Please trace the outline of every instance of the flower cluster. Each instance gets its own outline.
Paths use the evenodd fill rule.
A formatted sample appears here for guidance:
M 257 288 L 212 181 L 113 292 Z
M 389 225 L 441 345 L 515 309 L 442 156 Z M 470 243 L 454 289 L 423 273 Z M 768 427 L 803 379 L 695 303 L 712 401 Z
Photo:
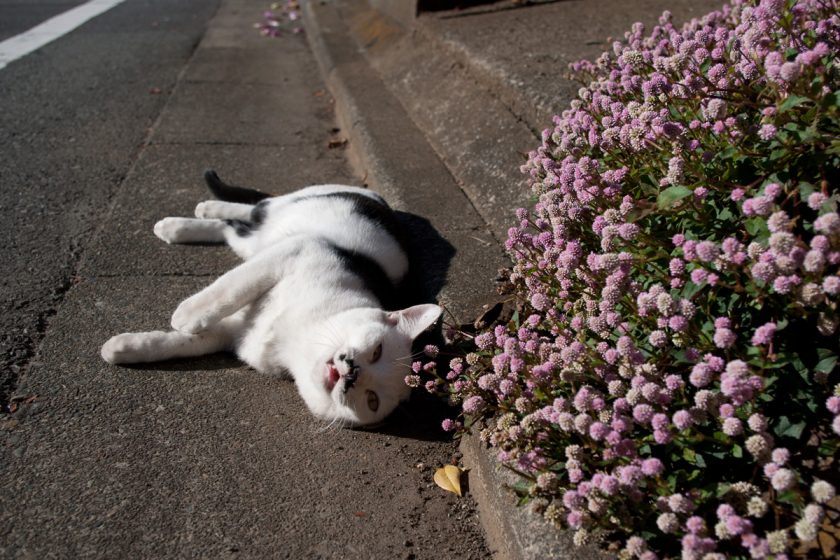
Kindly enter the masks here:
M 255 28 L 264 36 L 271 37 L 277 37 L 281 35 L 281 29 L 286 20 L 294 25 L 291 28 L 292 33 L 301 33 L 303 29 L 299 22 L 301 18 L 298 0 L 286 0 L 284 3 L 278 2 L 271 4 L 270 10 L 263 12 L 263 22 L 253 24 Z
M 425 388 L 446 393 L 503 461 L 529 481 L 525 491 L 553 523 L 576 530 L 575 542 L 619 535 L 624 557 L 721 558 L 732 555 L 779 559 L 815 540 L 838 481 L 837 461 L 840 444 L 840 388 L 836 379 L 840 291 L 840 219 L 837 188 L 840 153 L 840 20 L 834 3 L 826 0 L 734 0 L 722 9 L 676 29 L 667 12 L 648 36 L 639 23 L 597 61 L 575 63 L 572 69 L 585 85 L 523 167 L 537 201 L 533 209 L 519 209 L 505 245 L 515 262 L 510 275 L 519 309 L 510 321 L 473 337 L 471 354 L 450 361 L 448 371 L 433 362 L 420 367 L 438 374 Z M 459 429 L 459 423 L 449 419 L 444 428 Z

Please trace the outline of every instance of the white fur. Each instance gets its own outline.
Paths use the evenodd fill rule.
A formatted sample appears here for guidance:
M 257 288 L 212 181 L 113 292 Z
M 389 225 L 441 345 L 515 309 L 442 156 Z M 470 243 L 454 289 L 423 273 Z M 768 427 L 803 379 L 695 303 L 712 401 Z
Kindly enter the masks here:
M 291 374 L 305 403 L 316 416 L 345 424 L 362 425 L 382 421 L 410 392 L 403 379 L 409 371 L 412 340 L 438 319 L 442 309 L 435 305 L 420 305 L 392 313 L 380 309 L 374 295 L 324 242 L 373 259 L 396 285 L 408 272 L 408 260 L 398 242 L 387 231 L 355 212 L 352 201 L 335 196 L 312 196 L 334 193 L 353 193 L 381 201 L 378 196 L 362 188 L 325 184 L 264 201 L 264 221 L 247 236 L 241 236 L 223 220 L 250 220 L 253 206 L 212 200 L 200 203 L 195 209 L 196 218 L 165 218 L 155 225 L 154 233 L 168 243 L 227 242 L 245 261 L 203 290 L 183 301 L 172 314 L 172 332 L 122 333 L 104 344 L 101 355 L 109 363 L 147 362 L 231 350 L 256 370 L 271 374 Z

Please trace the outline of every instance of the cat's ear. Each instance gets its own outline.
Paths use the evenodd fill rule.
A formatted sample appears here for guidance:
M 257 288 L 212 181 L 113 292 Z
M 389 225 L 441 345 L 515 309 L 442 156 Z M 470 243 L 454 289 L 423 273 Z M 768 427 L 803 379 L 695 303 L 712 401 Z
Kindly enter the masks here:
M 442 308 L 437 305 L 431 304 L 421 304 L 398 311 L 388 313 L 387 318 L 390 323 L 412 340 L 435 322 L 440 316 L 442 312 Z

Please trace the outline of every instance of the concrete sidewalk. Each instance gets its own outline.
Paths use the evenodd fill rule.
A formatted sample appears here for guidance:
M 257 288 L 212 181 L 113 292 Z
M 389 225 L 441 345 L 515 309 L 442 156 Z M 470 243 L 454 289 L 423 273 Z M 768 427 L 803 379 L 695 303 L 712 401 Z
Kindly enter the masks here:
M 478 249 L 484 262 L 495 257 L 494 247 L 501 247 L 514 218 L 514 209 L 531 203 L 520 168 L 528 151 L 540 146 L 540 131 L 551 126 L 551 117 L 566 108 L 580 86 L 566 78 L 568 63 L 585 58 L 593 59 L 610 48 L 610 37 L 621 37 L 636 20 L 651 27 L 666 8 L 678 23 L 720 7 L 719 0 L 647 0 L 632 3 L 613 0 L 571 0 L 522 5 L 501 1 L 466 9 L 422 14 L 406 26 L 371 8 L 365 0 L 321 0 L 306 3 L 308 38 L 336 101 L 338 116 L 350 138 L 351 161 L 376 189 L 386 190 L 409 180 L 431 180 L 445 209 L 460 196 L 451 193 L 451 184 L 457 185 L 493 236 L 493 246 L 479 248 L 460 239 L 443 223 L 440 231 L 456 248 L 453 270 L 466 270 L 472 281 L 455 276 L 443 290 L 444 301 L 453 301 L 461 320 L 469 320 L 478 311 L 474 294 L 480 292 L 480 269 L 459 266 L 460 258 L 472 259 Z M 526 510 L 514 507 L 515 497 L 509 489 L 516 479 L 496 462 L 474 434 L 461 441 L 464 460 L 470 471 L 471 491 L 478 501 L 488 544 L 495 558 L 597 558 L 606 556 L 592 547 L 574 548 L 569 532 L 557 531 Z M 387 0 L 375 4 L 386 7 Z
M 348 167 L 343 149 L 328 147 L 336 134 L 332 102 L 304 37 L 287 31 L 275 39 L 261 37 L 252 27 L 267 6 L 255 0 L 224 0 L 127 178 L 114 197 L 111 211 L 82 260 L 78 282 L 68 291 L 17 394 L 36 396 L 24 401 L 0 429 L 0 459 L 3 463 L 0 556 L 7 558 L 486 558 L 488 554 L 472 501 L 443 492 L 432 483 L 433 468 L 452 461 L 459 451 L 439 427 L 443 412 L 436 401 L 419 397 L 397 411 L 395 420 L 379 431 L 336 430 L 311 419 L 291 382 L 262 376 L 224 355 L 127 368 L 109 366 L 98 357 L 101 344 L 116 332 L 166 328 L 175 305 L 237 262 L 224 247 L 167 246 L 152 235 L 153 224 L 164 215 L 189 216 L 197 202 L 206 198 L 200 172 L 211 165 L 229 180 L 277 193 L 320 182 L 361 183 Z M 481 222 L 461 194 L 463 214 L 439 212 L 431 225 L 417 217 L 406 216 L 451 258 L 451 247 L 434 238 L 434 226 L 448 222 L 480 238 Z M 434 199 L 433 191 L 419 196 L 410 186 L 386 193 L 400 209 L 424 216 L 434 214 L 420 204 Z M 430 296 L 445 281 L 445 266 L 428 283 Z

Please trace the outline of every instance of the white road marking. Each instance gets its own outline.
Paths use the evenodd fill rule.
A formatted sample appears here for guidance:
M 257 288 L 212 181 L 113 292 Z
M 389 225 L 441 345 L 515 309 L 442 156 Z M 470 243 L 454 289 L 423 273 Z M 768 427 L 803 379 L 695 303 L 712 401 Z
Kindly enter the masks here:
M 0 70 L 8 64 L 38 49 L 52 41 L 68 33 L 89 20 L 121 3 L 126 0 L 90 0 L 85 3 L 47 20 L 27 31 L 4 41 L 0 43 Z

